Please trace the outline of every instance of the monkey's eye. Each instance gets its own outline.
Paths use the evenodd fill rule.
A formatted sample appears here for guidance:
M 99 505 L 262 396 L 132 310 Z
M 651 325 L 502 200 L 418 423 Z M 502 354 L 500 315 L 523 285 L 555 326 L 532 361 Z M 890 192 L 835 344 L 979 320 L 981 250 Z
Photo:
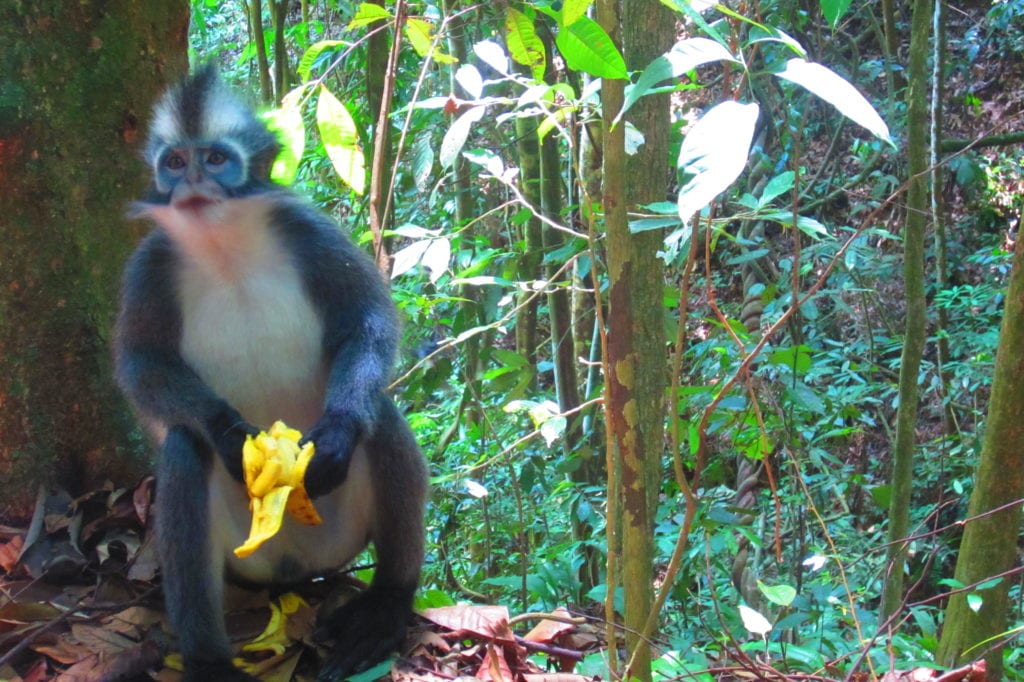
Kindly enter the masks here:
M 228 159 L 226 154 L 218 150 L 212 150 L 207 157 L 207 162 L 209 165 L 218 166 L 224 164 Z
M 164 163 L 167 168 L 173 170 L 180 170 L 186 167 L 186 161 L 180 154 L 174 153 L 167 157 Z

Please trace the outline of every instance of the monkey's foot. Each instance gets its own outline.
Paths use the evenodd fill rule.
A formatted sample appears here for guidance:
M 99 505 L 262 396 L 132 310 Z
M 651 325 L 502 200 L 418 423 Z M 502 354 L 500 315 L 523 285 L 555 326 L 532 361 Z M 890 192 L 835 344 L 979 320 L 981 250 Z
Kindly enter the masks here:
M 182 682 L 259 682 L 258 678 L 248 674 L 236 667 L 229 661 L 203 662 L 186 662 Z
M 319 682 L 338 682 L 377 663 L 402 645 L 411 611 L 412 590 L 372 587 L 328 616 L 317 632 L 318 639 L 330 639 L 334 641 L 333 652 L 318 676 Z

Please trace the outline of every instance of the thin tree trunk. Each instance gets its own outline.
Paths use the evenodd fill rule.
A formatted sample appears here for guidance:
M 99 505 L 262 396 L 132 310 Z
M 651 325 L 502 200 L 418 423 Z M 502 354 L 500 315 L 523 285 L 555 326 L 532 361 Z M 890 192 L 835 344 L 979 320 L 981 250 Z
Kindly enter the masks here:
M 909 183 L 904 234 L 904 282 L 906 306 L 905 332 L 899 382 L 899 400 L 893 456 L 892 488 L 889 515 L 887 565 L 889 570 L 885 580 L 881 605 L 880 621 L 884 621 L 901 607 L 903 600 L 904 570 L 907 546 L 903 539 L 908 535 L 918 406 L 918 376 L 926 332 L 926 313 L 924 255 L 925 230 L 929 208 L 928 185 L 929 74 L 927 67 L 932 16 L 932 0 L 915 0 L 912 21 L 907 95 L 908 117 L 908 135 L 907 154 Z
M 289 4 L 288 0 L 271 0 L 271 10 L 274 27 L 274 82 L 275 94 L 274 101 L 279 104 L 290 88 L 289 77 L 289 63 L 285 38 L 285 27 Z
M 523 196 L 537 212 L 541 211 L 541 167 L 540 150 L 537 128 L 539 117 L 517 117 L 515 123 L 517 148 L 520 170 L 519 178 Z M 526 358 L 531 367 L 537 367 L 538 317 L 539 301 L 535 296 L 530 302 L 525 301 L 533 296 L 533 291 L 520 291 L 516 319 L 516 351 Z M 524 245 L 516 266 L 516 278 L 521 282 L 532 282 L 540 279 L 543 250 L 541 220 L 535 216 L 530 216 L 520 227 Z
M 248 4 L 249 14 L 249 20 L 256 49 L 257 64 L 261 101 L 267 105 L 274 101 L 273 87 L 271 81 L 269 62 L 264 32 L 262 8 L 262 0 L 249 0 Z

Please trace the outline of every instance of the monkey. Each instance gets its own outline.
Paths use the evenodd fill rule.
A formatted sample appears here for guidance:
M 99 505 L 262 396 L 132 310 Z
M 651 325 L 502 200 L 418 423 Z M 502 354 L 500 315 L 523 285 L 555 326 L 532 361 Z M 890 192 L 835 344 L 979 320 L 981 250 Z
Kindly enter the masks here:
M 378 564 L 368 589 L 323 619 L 318 631 L 336 643 L 318 679 L 339 680 L 384 658 L 403 640 L 422 566 L 427 468 L 412 431 L 386 391 L 399 342 L 398 314 L 384 279 L 371 258 L 342 233 L 337 224 L 293 191 L 270 180 L 280 143 L 255 112 L 223 82 L 215 68 L 207 64 L 170 88 L 156 104 L 143 156 L 153 172 L 150 187 L 130 213 L 153 224 L 126 263 L 113 343 L 116 381 L 156 447 L 156 535 L 166 609 L 183 657 L 186 680 L 255 680 L 233 665 L 222 612 L 225 581 L 284 587 L 343 568 L 372 541 Z M 307 527 L 286 518 L 280 532 L 249 557 L 240 560 L 230 551 L 246 539 L 250 520 L 241 456 L 244 440 L 279 419 L 303 432 L 316 448 L 304 481 L 324 524 Z

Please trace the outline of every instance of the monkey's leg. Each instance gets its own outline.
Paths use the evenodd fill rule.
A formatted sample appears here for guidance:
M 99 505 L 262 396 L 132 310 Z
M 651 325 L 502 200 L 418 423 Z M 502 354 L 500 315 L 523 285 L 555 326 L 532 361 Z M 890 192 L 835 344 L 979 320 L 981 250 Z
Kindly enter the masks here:
M 382 398 L 380 429 L 362 445 L 368 450 L 376 504 L 373 537 L 378 564 L 369 589 L 326 618 L 320 632 L 335 641 L 334 653 L 317 678 L 322 681 L 341 680 L 355 672 L 368 668 L 399 647 L 403 642 L 422 565 L 424 540 L 423 516 L 427 490 L 427 469 L 410 428 L 389 399 Z
M 158 510 L 156 528 L 161 560 L 162 580 L 167 613 L 178 636 L 185 667 L 184 681 L 196 682 L 238 682 L 256 680 L 232 666 L 230 645 L 223 619 L 223 557 L 212 555 L 208 480 L 214 455 L 200 437 L 182 427 L 171 428 L 165 440 L 157 469 L 157 496 Z

